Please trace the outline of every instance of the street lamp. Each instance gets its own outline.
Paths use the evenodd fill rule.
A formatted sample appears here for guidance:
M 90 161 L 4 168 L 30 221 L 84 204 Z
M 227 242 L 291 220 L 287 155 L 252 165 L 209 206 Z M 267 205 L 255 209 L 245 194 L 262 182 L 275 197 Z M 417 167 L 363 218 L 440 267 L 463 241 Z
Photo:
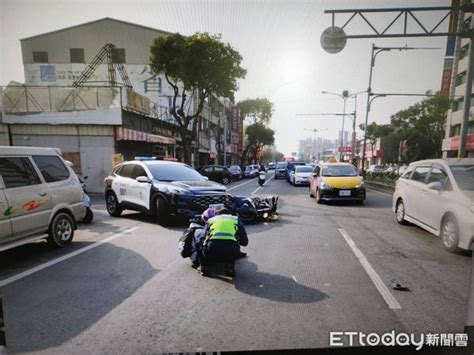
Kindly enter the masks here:
M 341 141 L 341 147 L 345 146 L 344 145 L 344 128 L 345 124 L 346 108 L 346 99 L 354 97 L 355 99 L 354 120 L 353 120 L 355 123 L 355 117 L 357 109 L 357 95 L 367 92 L 368 91 L 362 91 L 351 94 L 350 95 L 348 90 L 343 90 L 342 95 L 333 92 L 321 91 L 322 94 L 326 94 L 338 96 L 344 100 L 343 112 L 342 114 L 343 118 L 342 122 Z M 355 130 L 353 127 L 352 144 L 350 145 L 354 146 L 355 136 Z M 341 159 L 342 157 L 342 151 L 341 153 Z M 351 148 L 354 149 L 354 147 Z
M 366 152 L 367 130 L 368 120 L 370 108 L 370 105 L 373 100 L 371 100 L 371 96 L 373 96 L 371 87 L 372 85 L 373 72 L 373 68 L 375 64 L 375 60 L 378 54 L 385 51 L 398 50 L 398 51 L 407 50 L 425 50 L 438 49 L 440 48 L 426 47 L 409 47 L 405 45 L 404 47 L 377 47 L 373 42 L 372 46 L 370 67 L 368 88 L 367 91 L 367 97 L 366 114 L 364 128 L 363 150 L 362 153 L 362 164 L 361 168 L 364 175 L 365 175 L 365 156 Z M 380 97 L 384 97 L 381 95 L 378 95 L 373 98 Z
M 344 145 L 344 129 L 345 121 L 344 117 L 346 108 L 346 102 L 349 96 L 349 94 L 348 90 L 343 90 L 342 94 L 332 93 L 334 92 L 321 91 L 322 94 L 327 94 L 337 96 L 343 99 L 343 118 L 342 122 L 341 139 L 341 144 L 340 142 L 341 149 Z M 342 156 L 342 151 L 341 153 L 341 158 Z

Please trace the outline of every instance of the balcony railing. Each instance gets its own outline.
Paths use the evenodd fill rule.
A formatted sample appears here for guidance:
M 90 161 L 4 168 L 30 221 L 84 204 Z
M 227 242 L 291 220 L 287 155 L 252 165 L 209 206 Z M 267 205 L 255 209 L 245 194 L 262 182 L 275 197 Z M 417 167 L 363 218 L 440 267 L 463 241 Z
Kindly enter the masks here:
M 1 87 L 2 111 L 5 115 L 17 115 L 34 114 L 52 112 L 63 112 L 82 111 L 105 110 L 112 108 L 122 108 L 123 110 L 135 112 L 139 114 L 173 123 L 175 122 L 167 107 L 161 106 L 148 98 L 135 92 L 120 87 L 100 86 L 89 86 L 76 88 L 65 86 L 32 86 L 21 85 L 17 86 L 11 86 Z
M 120 107 L 121 103 L 120 98 L 120 88 L 112 87 L 84 87 L 78 88 L 59 86 L 8 86 L 2 88 L 2 96 L 3 110 L 4 114 L 20 114 L 51 112 L 62 112 L 92 110 L 108 109 L 112 107 Z

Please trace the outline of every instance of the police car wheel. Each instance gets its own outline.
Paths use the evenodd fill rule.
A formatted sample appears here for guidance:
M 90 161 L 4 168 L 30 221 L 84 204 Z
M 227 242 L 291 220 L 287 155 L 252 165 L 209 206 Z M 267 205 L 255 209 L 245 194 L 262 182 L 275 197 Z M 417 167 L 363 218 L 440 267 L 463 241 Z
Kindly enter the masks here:
M 170 222 L 170 215 L 166 201 L 162 197 L 158 197 L 156 200 L 155 205 L 155 216 L 158 222 L 161 226 L 168 226 Z
M 123 210 L 118 201 L 115 193 L 111 191 L 108 191 L 106 195 L 106 204 L 107 212 L 112 216 L 116 217 L 120 216 Z

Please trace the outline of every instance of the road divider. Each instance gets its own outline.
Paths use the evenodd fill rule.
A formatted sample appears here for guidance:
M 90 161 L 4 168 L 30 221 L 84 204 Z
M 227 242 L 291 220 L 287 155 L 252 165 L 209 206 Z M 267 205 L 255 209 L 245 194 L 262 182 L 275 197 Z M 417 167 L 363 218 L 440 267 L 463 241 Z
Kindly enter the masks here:
M 45 269 L 56 264 L 81 254 L 111 241 L 118 238 L 136 231 L 140 227 L 132 227 L 127 229 L 120 233 L 115 234 L 111 236 L 95 242 L 92 244 L 80 249 L 37 266 L 20 273 L 7 278 L 0 281 L 0 287 L 2 287 L 26 277 Z
M 352 239 L 344 229 L 340 228 L 338 230 L 343 237 L 346 241 L 361 264 L 380 293 L 388 305 L 390 309 L 400 309 L 402 308 L 398 302 L 395 298 L 391 293 L 380 277 L 371 265 Z

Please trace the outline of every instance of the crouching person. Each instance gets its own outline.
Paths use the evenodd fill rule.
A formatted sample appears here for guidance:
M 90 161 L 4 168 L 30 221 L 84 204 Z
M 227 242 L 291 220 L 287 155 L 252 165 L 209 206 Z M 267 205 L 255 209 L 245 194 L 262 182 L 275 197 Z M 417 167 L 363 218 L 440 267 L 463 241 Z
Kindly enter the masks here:
M 224 263 L 226 266 L 226 274 L 231 277 L 235 276 L 235 270 L 234 265 L 237 258 L 241 257 L 240 250 L 240 246 L 248 246 L 248 237 L 244 225 L 239 218 L 228 213 L 227 210 L 221 210 L 213 217 L 208 219 L 206 226 L 202 233 L 201 240 L 203 240 L 202 245 L 198 254 L 201 267 L 201 274 L 204 276 L 211 276 L 209 267 L 213 263 Z

